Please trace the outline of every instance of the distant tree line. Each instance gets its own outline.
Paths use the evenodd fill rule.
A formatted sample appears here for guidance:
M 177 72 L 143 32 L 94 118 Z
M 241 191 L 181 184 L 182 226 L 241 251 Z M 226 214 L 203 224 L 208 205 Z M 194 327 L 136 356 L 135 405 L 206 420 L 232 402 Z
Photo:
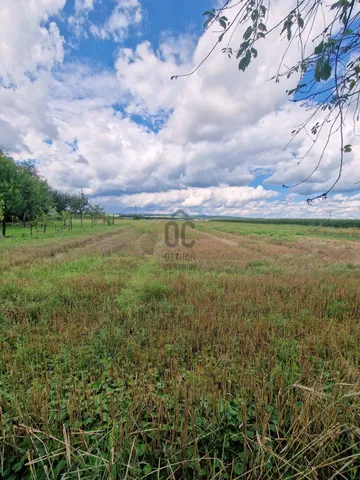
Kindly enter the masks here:
M 80 217 L 82 227 L 84 215 L 90 216 L 93 220 L 106 217 L 104 209 L 98 205 L 91 205 L 89 197 L 82 192 L 75 194 L 70 194 L 60 190 L 56 190 L 50 187 L 45 179 L 40 176 L 34 163 L 27 161 L 17 162 L 0 150 L 0 220 L 1 226 L 0 237 L 6 237 L 6 223 L 17 221 L 22 222 L 25 228 L 27 223 L 36 227 L 41 224 L 46 232 L 46 225 L 56 218 L 61 218 L 65 226 L 70 225 L 73 214 Z
M 315 219 L 307 218 L 309 219 L 283 218 L 226 218 L 228 219 L 221 218 L 213 219 L 210 221 L 229 222 L 247 223 L 262 224 L 270 224 L 283 225 L 290 224 L 294 225 L 311 226 L 329 227 L 338 228 L 360 228 L 360 220 L 354 219 Z

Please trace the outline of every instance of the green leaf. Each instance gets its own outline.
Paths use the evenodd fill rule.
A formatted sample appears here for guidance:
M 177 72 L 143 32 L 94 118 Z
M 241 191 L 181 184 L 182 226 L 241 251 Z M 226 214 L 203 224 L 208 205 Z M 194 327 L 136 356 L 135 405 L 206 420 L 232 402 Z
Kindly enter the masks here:
M 220 25 L 225 29 L 227 28 L 227 25 L 225 21 L 221 18 L 219 21 Z
M 332 68 L 329 60 L 327 59 L 324 63 L 322 69 L 322 74 L 321 76 L 322 80 L 326 81 L 331 76 Z
M 267 9 L 266 8 L 263 4 L 260 8 L 261 14 L 263 16 L 267 15 L 266 14 Z
M 329 59 L 324 60 L 324 57 L 320 57 L 316 63 L 315 72 L 315 78 L 318 83 L 322 80 L 326 81 L 331 76 L 332 68 Z
M 255 48 L 251 48 L 251 52 L 252 52 L 254 58 L 256 58 L 258 54 L 257 50 Z
M 244 52 L 248 47 L 249 45 L 249 41 L 245 41 L 247 42 L 243 42 L 240 46 L 239 50 L 238 50 L 236 58 L 238 59 Z
M 344 4 L 344 0 L 340 0 L 336 2 L 331 6 L 330 10 L 334 10 L 334 9 L 342 7 Z
M 252 33 L 253 29 L 252 25 L 251 27 L 250 25 L 245 32 L 243 36 L 244 40 L 248 40 L 250 37 Z
M 241 60 L 239 63 L 239 70 L 245 71 L 245 70 L 248 66 L 251 60 L 251 55 L 250 50 L 247 50 L 246 54 Z
M 322 41 L 320 44 L 315 47 L 314 52 L 317 55 L 321 54 L 323 50 L 324 46 L 324 42 Z
M 258 25 L 258 29 L 261 31 L 267 31 L 267 29 L 265 25 L 266 24 L 261 23 Z
M 147 475 L 148 475 L 152 472 L 152 468 L 151 465 L 147 464 L 146 464 L 143 469 L 143 473 Z
M 27 456 L 25 455 L 24 454 L 20 461 L 13 465 L 12 470 L 15 472 L 19 472 L 23 467 L 27 459 Z
M 240 69 L 238 70 L 245 71 L 246 67 L 246 63 L 245 58 L 244 56 L 240 61 L 239 64 L 238 68 Z
M 298 24 L 299 28 L 303 28 L 304 26 L 304 21 L 303 19 L 299 14 L 298 19 Z
M 208 18 L 205 22 L 203 26 L 203 28 L 206 28 L 210 22 L 214 19 L 215 15 L 215 13 L 210 11 L 205 11 L 207 12 L 204 12 L 203 16 L 208 16 Z
M 235 463 L 234 467 L 234 471 L 236 475 L 240 475 L 239 476 L 243 474 L 245 470 L 244 464 L 242 463 Z
M 321 71 L 323 62 L 323 58 L 321 58 L 316 62 L 315 71 L 315 75 L 314 73 L 315 79 L 318 82 L 322 81 L 321 80 Z
M 346 145 L 345 144 L 344 151 L 345 153 L 349 153 L 352 152 L 352 145 L 350 144 Z
M 254 23 L 257 19 L 259 15 L 258 12 L 258 10 L 257 9 L 253 10 L 253 11 L 251 15 L 251 19 L 253 20 Z
M 218 42 L 220 43 L 222 40 L 226 32 L 223 32 L 219 37 Z
M 283 27 L 280 33 L 281 35 L 288 27 L 288 19 L 284 22 Z

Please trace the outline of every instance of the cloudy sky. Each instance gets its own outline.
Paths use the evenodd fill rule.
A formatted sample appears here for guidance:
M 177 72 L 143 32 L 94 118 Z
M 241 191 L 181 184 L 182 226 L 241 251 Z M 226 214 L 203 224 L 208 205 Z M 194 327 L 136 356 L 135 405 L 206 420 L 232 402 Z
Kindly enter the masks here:
M 308 206 L 305 199 L 325 191 L 336 180 L 339 164 L 339 137 L 334 135 L 328 147 L 321 167 L 309 181 L 292 190 L 282 189 L 283 184 L 293 184 L 307 177 L 319 159 L 322 145 L 315 145 L 308 157 L 298 165 L 299 158 L 308 150 L 311 138 L 303 133 L 285 150 L 293 127 L 305 119 L 307 112 L 297 104 L 290 102 L 285 90 L 294 86 L 294 79 L 277 84 L 268 80 L 276 73 L 286 42 L 277 32 L 260 45 L 258 58 L 245 73 L 239 73 L 236 60 L 230 60 L 217 49 L 209 60 L 194 76 L 171 81 L 170 76 L 190 71 L 212 47 L 218 35 L 202 29 L 204 11 L 214 6 L 213 0 L 0 0 L 0 146 L 17 159 L 33 159 L 52 187 L 78 192 L 81 188 L 109 212 L 133 212 L 136 205 L 141 212 L 171 212 L 180 207 L 192 213 L 253 216 L 326 217 L 360 217 L 360 172 L 360 142 L 354 134 L 352 124 L 346 128 L 346 142 L 353 145 L 353 152 L 346 155 L 343 177 L 329 199 Z M 291 5 L 291 0 L 273 1 L 269 27 L 277 21 Z M 287 63 L 296 60 L 298 53 L 296 45 L 287 52 Z M 234 35 L 234 42 L 240 44 L 241 29 Z

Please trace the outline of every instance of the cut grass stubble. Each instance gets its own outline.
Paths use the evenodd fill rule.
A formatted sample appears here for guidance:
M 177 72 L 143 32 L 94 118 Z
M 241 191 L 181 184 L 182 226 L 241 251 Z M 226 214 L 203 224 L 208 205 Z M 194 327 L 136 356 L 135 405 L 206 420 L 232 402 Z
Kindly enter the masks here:
M 256 234 L 257 225 L 229 224 L 197 224 L 198 230 L 190 232 L 195 240 L 196 268 L 188 271 L 166 270 L 164 257 L 169 251 L 162 243 L 164 223 L 134 221 L 120 229 L 45 243 L 35 256 L 33 243 L 5 248 L 0 261 L 4 268 L 0 281 L 0 394 L 1 476 L 7 479 L 27 478 L 226 479 L 291 479 L 358 478 L 360 461 L 359 436 L 360 383 L 359 378 L 359 328 L 360 278 L 357 265 L 360 243 L 315 236 L 310 227 L 297 227 L 295 232 L 284 237 L 285 227 L 261 226 L 262 236 Z M 271 235 L 263 234 L 267 227 Z

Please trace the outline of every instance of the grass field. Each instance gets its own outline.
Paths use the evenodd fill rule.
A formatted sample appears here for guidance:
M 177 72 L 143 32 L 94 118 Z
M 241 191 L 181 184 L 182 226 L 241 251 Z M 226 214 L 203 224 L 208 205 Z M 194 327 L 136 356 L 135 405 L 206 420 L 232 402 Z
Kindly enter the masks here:
M 117 221 L 114 226 L 76 227 L 73 231 L 28 237 L 20 227 L 8 228 L 9 238 L 0 243 L 0 477 L 6 479 L 241 479 L 358 479 L 360 475 L 360 321 L 360 230 L 284 225 L 263 225 L 240 223 L 196 222 L 196 229 L 187 231 L 196 244 L 190 249 L 164 247 L 164 221 Z

